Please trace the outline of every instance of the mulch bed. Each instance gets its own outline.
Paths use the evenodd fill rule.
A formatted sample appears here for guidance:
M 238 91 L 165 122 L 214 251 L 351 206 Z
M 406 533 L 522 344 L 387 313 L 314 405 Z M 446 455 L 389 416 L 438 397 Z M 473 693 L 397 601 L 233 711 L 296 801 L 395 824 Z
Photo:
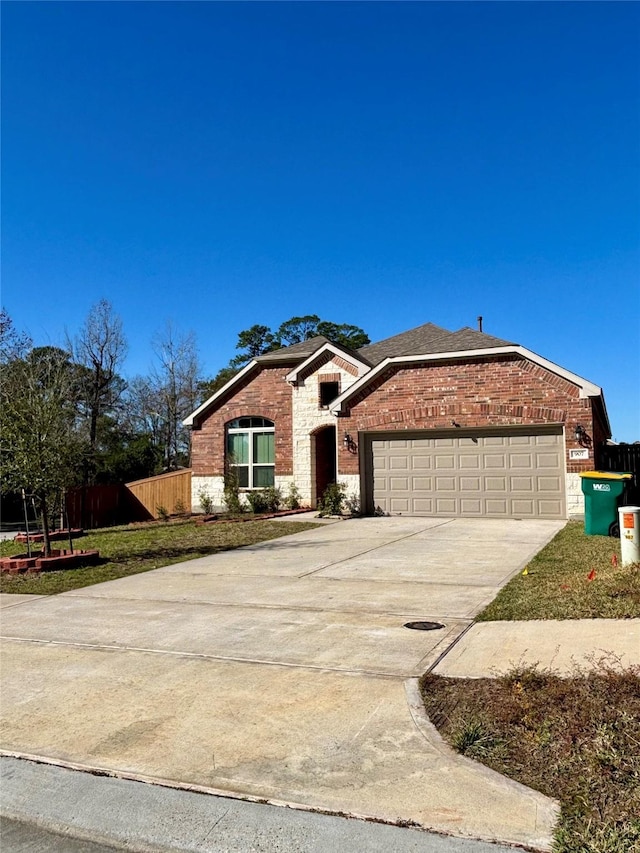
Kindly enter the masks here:
M 294 515 L 312 511 L 312 507 L 303 507 L 292 510 L 286 510 L 270 513 L 256 515 L 250 514 L 239 516 L 227 516 L 215 514 L 202 516 L 196 518 L 196 524 L 229 523 L 245 522 L 266 520 Z

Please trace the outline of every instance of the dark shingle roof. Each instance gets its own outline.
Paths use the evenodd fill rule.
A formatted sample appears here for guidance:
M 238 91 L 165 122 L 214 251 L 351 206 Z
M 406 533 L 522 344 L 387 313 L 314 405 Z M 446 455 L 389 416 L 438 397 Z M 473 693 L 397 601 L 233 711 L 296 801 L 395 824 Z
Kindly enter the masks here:
M 322 346 L 330 341 L 326 337 L 319 335 L 289 346 L 278 349 L 257 357 L 255 360 L 260 363 L 275 361 L 298 360 L 302 361 L 311 355 Z
M 389 357 L 434 354 L 444 352 L 454 352 L 510 345 L 512 343 L 467 327 L 453 333 L 429 322 L 418 327 L 361 348 L 355 351 L 336 345 L 346 353 L 352 354 L 369 365 L 374 366 Z M 257 363 L 266 363 L 294 361 L 302 362 L 325 344 L 330 342 L 325 336 L 319 335 L 304 341 L 256 357 Z
M 466 327 L 454 333 L 430 323 L 426 324 L 359 349 L 358 354 L 374 365 L 390 357 L 434 354 L 444 352 L 456 352 L 475 349 L 480 349 L 511 345 L 512 343 Z
M 281 348 L 257 357 L 255 360 L 259 363 L 281 361 L 295 361 L 302 362 L 321 348 L 324 344 L 331 343 L 332 346 L 346 354 L 372 367 L 372 365 L 359 351 L 353 350 L 338 343 L 331 341 L 324 336 L 320 335 L 290 346 Z

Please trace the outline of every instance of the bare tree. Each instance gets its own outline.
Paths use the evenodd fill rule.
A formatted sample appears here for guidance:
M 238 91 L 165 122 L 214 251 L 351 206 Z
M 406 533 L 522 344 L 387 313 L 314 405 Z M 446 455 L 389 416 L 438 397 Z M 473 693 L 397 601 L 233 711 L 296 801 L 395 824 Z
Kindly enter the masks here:
M 182 421 L 197 405 L 200 389 L 199 363 L 194 332 L 180 334 L 169 321 L 163 330 L 152 339 L 152 346 L 156 359 L 151 378 L 158 406 L 156 414 L 160 416 L 163 430 L 164 458 L 164 470 L 174 470 L 189 463 L 189 431 L 182 426 Z
M 20 333 L 16 330 L 12 319 L 4 308 L 0 308 L 0 364 L 6 364 L 13 360 L 23 357 L 31 346 L 31 339 L 24 333 Z
M 83 397 L 88 423 L 88 437 L 89 455 L 85 469 L 85 483 L 90 482 L 95 464 L 95 457 L 99 417 L 115 405 L 124 388 L 124 383 L 117 371 L 127 352 L 127 343 L 123 332 L 121 319 L 113 310 L 111 303 L 107 299 L 102 299 L 91 307 L 83 325 L 70 346 L 77 363 L 84 368 Z

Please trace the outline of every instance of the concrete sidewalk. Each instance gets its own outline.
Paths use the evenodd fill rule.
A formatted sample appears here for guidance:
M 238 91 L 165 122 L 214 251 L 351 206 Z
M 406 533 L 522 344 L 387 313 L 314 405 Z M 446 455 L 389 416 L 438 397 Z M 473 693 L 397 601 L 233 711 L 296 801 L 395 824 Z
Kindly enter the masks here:
M 587 670 L 596 668 L 603 663 L 615 669 L 640 667 L 640 619 L 587 619 L 583 620 L 548 620 L 481 622 L 474 624 L 447 653 L 432 671 L 440 675 L 462 678 L 496 677 L 518 666 L 536 665 L 563 675 L 571 675 L 579 668 Z
M 3 655 L 2 746 L 7 753 L 117 774 L 123 778 L 188 787 L 211 793 L 422 827 L 451 834 L 549 849 L 558 807 L 554 802 L 453 753 L 440 740 L 417 697 L 415 677 L 436 663 L 470 626 L 474 615 L 559 529 L 563 523 L 411 518 L 385 518 L 348 521 L 56 596 L 2 602 Z M 411 620 L 434 620 L 444 626 L 436 631 L 412 631 L 403 626 Z

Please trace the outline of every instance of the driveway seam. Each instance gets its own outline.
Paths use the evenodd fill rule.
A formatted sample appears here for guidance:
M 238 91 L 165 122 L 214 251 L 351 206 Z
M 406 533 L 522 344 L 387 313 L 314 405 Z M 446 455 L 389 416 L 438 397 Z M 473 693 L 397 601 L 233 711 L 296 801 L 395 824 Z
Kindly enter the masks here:
M 469 631 L 475 624 L 475 620 L 472 620 L 456 638 L 451 643 L 425 671 L 425 675 L 431 673 L 435 668 L 450 652 L 455 646 Z
M 400 578 L 392 580 L 381 578 L 336 577 L 328 575 L 318 579 L 337 583 L 387 584 L 419 585 L 427 587 L 432 586 L 459 586 L 460 582 L 443 580 L 433 581 L 415 579 L 407 580 Z M 243 579 L 252 580 L 258 577 L 266 577 L 270 580 L 287 580 L 292 582 L 304 579 L 309 575 L 298 576 L 294 575 L 270 575 L 242 574 L 238 573 L 231 576 L 235 579 Z M 90 595 L 77 591 L 72 590 L 45 597 L 50 598 L 62 597 L 89 598 L 107 598 L 107 596 Z M 202 572 L 200 573 L 181 573 L 181 577 L 198 578 L 206 577 L 211 578 L 229 577 L 228 573 L 218 573 Z M 465 585 L 480 589 L 485 588 L 496 590 L 500 588 L 494 584 L 476 583 L 465 581 Z M 108 599 L 138 600 L 109 594 Z M 136 575 L 103 582 L 106 583 L 114 583 L 121 580 L 125 580 Z M 143 574 L 143 576 L 161 570 L 152 570 Z M 328 568 L 324 566 L 315 572 Z M 311 581 L 318 580 L 311 576 Z M 504 583 L 501 579 L 500 584 Z M 176 576 L 175 572 L 172 577 Z
M 127 652 L 210 661 L 215 661 L 253 665 L 281 667 L 292 669 L 299 669 L 348 675 L 371 677 L 397 681 L 403 681 L 414 673 L 418 666 L 411 666 L 411 673 L 389 673 L 375 670 L 355 669 L 346 669 L 325 665 L 292 663 L 284 661 L 276 661 L 264 659 L 236 657 L 184 651 L 176 651 L 138 647 L 70 642 L 46 639 L 0 636 L 0 640 L 36 645 L 66 647 L 87 650 L 111 652 Z
M 378 545 L 356 554 L 328 564 L 320 568 L 298 575 L 298 579 L 307 577 L 325 569 L 354 559 L 364 555 L 414 537 L 428 530 L 434 530 L 445 525 L 453 523 L 454 519 L 447 519 L 440 523 L 430 527 L 426 527 L 413 533 L 402 536 L 392 540 L 386 541 L 384 544 Z
M 373 610 L 369 607 L 358 608 L 336 608 L 328 606 L 322 606 L 275 604 L 263 604 L 249 601 L 245 602 L 225 602 L 209 600 L 197 600 L 173 598 L 131 598 L 111 596 L 82 596 L 85 600 L 97 602 L 102 601 L 110 602 L 117 601 L 123 602 L 165 605 L 180 605 L 265 610 L 284 610 L 296 612 L 323 613 L 353 615 L 370 614 L 374 617 L 385 616 L 405 618 L 413 617 L 417 615 L 424 617 L 429 614 L 422 609 L 401 609 Z M 443 614 L 439 611 L 431 614 L 439 620 L 445 620 L 466 622 L 473 618 L 466 616 Z

